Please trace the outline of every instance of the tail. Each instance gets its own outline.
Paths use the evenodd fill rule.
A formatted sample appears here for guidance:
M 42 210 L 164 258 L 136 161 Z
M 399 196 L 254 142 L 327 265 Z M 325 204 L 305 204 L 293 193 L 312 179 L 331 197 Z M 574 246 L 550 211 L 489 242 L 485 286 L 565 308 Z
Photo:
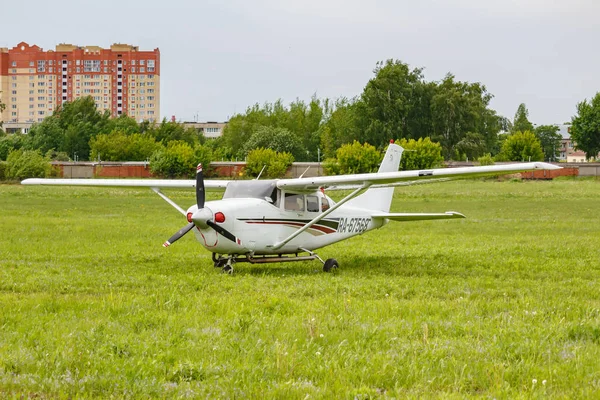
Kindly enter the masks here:
M 385 212 L 389 212 L 391 205 L 394 192 L 394 187 L 390 187 L 388 188 L 375 188 L 369 189 L 363 194 L 348 202 L 348 205 L 356 207 L 370 209 Z M 387 172 L 397 172 L 399 168 L 401 157 L 404 150 L 401 146 L 391 143 L 388 148 L 378 171 L 378 173 Z

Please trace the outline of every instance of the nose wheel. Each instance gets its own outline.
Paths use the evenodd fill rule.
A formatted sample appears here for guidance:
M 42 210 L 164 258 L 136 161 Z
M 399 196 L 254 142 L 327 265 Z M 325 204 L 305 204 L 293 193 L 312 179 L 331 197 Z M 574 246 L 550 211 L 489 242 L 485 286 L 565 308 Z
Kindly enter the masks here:
M 233 274 L 234 270 L 233 265 L 235 261 L 234 256 L 221 257 L 217 257 L 215 253 L 213 253 L 213 259 L 214 267 L 217 268 L 221 268 L 222 273 L 229 274 Z

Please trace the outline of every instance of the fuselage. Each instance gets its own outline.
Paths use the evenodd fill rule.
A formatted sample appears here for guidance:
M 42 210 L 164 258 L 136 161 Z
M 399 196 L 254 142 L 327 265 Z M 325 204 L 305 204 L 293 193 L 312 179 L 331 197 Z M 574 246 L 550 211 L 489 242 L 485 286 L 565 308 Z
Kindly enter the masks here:
M 304 250 L 314 250 L 382 226 L 386 222 L 381 219 L 373 219 L 371 210 L 342 205 L 280 248 L 275 249 L 274 245 L 288 237 L 335 204 L 329 197 L 320 192 L 308 194 L 290 194 L 280 193 L 275 200 L 255 198 L 230 198 L 206 202 L 205 207 L 214 215 L 221 212 L 224 216 L 224 221 L 218 224 L 236 236 L 236 242 L 227 239 L 209 227 L 205 228 L 197 226 L 193 229 L 197 239 L 208 251 L 220 254 L 255 254 L 259 255 L 296 253 Z M 187 210 L 193 214 L 197 209 L 195 205 Z

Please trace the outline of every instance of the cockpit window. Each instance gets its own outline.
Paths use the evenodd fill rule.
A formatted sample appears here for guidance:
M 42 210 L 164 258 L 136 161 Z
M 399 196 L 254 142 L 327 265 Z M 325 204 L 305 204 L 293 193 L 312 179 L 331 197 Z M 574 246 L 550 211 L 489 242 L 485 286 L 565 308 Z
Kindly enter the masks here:
M 323 197 L 321 200 L 322 210 L 323 212 L 329 209 L 330 207 L 329 200 L 328 202 L 327 198 Z
M 275 180 L 263 180 L 259 181 L 254 180 L 250 181 L 235 181 L 229 182 L 223 195 L 223 199 L 232 198 L 256 198 L 266 200 L 266 197 L 276 201 L 273 197 L 274 193 L 276 196 L 276 184 Z

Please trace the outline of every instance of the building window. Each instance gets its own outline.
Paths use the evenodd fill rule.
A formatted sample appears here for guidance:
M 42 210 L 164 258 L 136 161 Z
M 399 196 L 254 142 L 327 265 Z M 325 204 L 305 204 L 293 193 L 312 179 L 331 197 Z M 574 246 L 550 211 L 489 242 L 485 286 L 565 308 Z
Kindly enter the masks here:
M 16 61 L 13 61 L 11 64 L 12 67 L 16 67 L 17 65 Z M 15 70 L 14 72 L 16 72 Z
M 99 60 L 84 60 L 84 72 L 101 72 L 101 61 Z
M 37 67 L 38 71 L 43 72 L 45 71 L 45 65 L 46 61 L 44 60 L 38 60 L 37 63 Z

